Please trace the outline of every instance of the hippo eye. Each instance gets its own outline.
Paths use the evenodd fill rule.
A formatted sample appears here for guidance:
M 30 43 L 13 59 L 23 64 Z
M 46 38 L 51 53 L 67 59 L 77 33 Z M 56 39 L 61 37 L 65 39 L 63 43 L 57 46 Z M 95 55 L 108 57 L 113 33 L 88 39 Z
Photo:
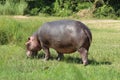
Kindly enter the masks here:
M 30 37 L 27 39 L 30 40 Z

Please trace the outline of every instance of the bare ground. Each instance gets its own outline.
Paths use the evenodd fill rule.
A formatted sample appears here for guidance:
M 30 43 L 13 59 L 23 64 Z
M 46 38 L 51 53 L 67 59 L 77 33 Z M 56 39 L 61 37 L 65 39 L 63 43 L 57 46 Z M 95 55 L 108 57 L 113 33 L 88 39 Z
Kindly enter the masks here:
M 23 19 L 30 18 L 28 16 L 16 15 L 18 16 L 13 16 L 13 18 L 19 19 Z

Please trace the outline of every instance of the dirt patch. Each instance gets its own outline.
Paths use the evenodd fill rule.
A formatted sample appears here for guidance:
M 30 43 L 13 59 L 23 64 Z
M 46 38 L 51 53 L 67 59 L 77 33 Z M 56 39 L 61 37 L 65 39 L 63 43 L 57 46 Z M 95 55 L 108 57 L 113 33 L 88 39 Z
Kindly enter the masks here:
M 16 15 L 18 16 L 13 16 L 13 18 L 19 19 L 23 19 L 30 18 L 28 16 Z

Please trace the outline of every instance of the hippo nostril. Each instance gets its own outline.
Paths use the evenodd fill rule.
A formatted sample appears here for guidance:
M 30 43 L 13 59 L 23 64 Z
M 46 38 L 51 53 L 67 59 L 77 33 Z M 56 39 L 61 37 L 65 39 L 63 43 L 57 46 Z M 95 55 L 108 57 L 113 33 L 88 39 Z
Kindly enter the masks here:
M 29 47 L 30 45 L 30 43 L 26 45 Z
M 28 50 L 29 49 L 31 44 L 29 42 L 26 46 Z

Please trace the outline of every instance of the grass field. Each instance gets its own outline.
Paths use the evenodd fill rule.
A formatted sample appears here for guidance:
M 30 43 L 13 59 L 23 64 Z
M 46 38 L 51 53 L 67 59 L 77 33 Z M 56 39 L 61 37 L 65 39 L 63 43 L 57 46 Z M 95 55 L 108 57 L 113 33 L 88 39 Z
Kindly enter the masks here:
M 31 59 L 27 59 L 25 53 L 25 48 L 24 44 L 26 41 L 28 36 L 30 36 L 39 26 L 48 21 L 51 21 L 60 19 L 64 19 L 65 18 L 51 17 L 23 17 L 3 16 L 5 17 L 0 16 L 0 67 L 0 80 L 120 80 L 120 20 L 80 20 L 84 23 L 90 28 L 93 36 L 93 39 L 92 44 L 90 48 L 89 55 L 89 65 L 87 66 L 83 66 L 81 62 L 81 57 L 79 60 L 79 53 L 76 52 L 72 54 L 66 54 L 64 60 L 59 62 L 55 60 L 56 55 L 57 56 L 56 52 L 52 49 L 51 48 L 51 53 L 53 57 L 53 59 L 48 61 L 43 61 L 43 50 L 38 53 L 42 56 L 39 58 Z

